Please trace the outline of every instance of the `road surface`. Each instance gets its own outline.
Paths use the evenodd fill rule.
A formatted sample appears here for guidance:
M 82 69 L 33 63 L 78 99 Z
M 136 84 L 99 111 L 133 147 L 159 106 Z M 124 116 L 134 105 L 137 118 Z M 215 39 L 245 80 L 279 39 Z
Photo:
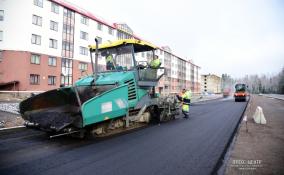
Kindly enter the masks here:
M 222 99 L 198 103 L 191 106 L 190 119 L 185 119 L 181 118 L 159 125 L 154 125 L 125 134 L 97 140 L 95 139 L 83 140 L 67 137 L 61 137 L 53 139 L 48 139 L 46 135 L 41 132 L 30 130 L 25 130 L 20 132 L 4 134 L 0 134 L 0 174 L 30 174 L 64 174 L 69 175 L 74 174 L 123 175 L 143 174 L 148 175 L 197 174 L 199 175 L 212 173 L 229 140 L 233 133 L 246 106 L 247 102 L 234 102 L 233 99 Z

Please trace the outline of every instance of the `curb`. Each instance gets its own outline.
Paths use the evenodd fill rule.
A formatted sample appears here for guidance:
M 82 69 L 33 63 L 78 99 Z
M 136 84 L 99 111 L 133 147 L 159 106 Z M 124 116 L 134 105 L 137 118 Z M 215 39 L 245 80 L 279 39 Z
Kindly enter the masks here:
M 27 128 L 24 126 L 15 126 L 15 127 L 1 128 L 0 129 L 0 134 L 6 133 L 4 134 L 11 132 L 15 132 L 24 130 Z
M 17 126 L 5 128 L 0 128 L 0 131 L 11 129 L 14 129 L 26 127 L 23 125 L 21 126 Z

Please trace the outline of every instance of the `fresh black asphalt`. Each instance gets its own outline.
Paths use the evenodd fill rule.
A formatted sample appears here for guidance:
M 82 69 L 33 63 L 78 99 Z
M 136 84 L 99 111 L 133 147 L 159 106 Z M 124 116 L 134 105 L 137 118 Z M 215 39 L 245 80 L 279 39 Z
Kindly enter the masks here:
M 0 133 L 0 175 L 11 174 L 15 175 L 20 174 L 62 174 L 69 175 L 73 174 L 100 175 L 159 175 L 157 174 L 166 175 L 196 174 L 200 175 L 205 174 L 211 174 L 235 129 L 246 106 L 247 102 L 234 102 L 233 99 L 221 100 L 198 103 L 191 106 L 190 113 L 190 119 L 186 119 L 180 118 L 169 122 L 151 126 L 121 135 L 97 140 L 95 139 L 83 140 L 67 137 L 61 137 L 53 139 L 48 139 L 47 135 L 37 131 L 27 130 L 19 131 L 15 133 Z

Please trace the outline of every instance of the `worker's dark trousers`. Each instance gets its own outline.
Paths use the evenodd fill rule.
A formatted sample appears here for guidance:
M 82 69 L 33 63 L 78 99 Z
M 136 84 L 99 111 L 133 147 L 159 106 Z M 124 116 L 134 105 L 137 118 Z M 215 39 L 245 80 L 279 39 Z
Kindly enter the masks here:
M 183 115 L 184 113 L 184 118 L 188 118 L 189 116 L 189 112 L 188 111 L 184 111 L 182 110 Z

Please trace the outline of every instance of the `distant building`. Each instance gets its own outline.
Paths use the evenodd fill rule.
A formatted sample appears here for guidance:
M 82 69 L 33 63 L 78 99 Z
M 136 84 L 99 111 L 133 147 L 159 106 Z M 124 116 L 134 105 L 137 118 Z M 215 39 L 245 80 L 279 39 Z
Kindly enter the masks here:
M 204 75 L 201 75 L 201 92 L 206 93 L 221 93 L 221 77 L 218 76 L 213 74 L 208 74 Z
M 61 85 L 71 85 L 84 75 L 92 73 L 88 45 L 95 43 L 94 39 L 97 38 L 99 43 L 108 42 L 119 39 L 127 39 L 131 38 L 140 39 L 126 23 L 110 23 L 85 10 L 70 4 L 63 0 L 12 0 L 6 1 L 0 0 L 0 83 L 7 89 L 37 91 L 35 90 L 43 91 L 57 88 Z M 187 60 L 173 54 L 169 47 L 161 47 L 154 52 L 159 56 L 166 71 L 160 71 L 159 74 L 165 73 L 157 88 L 160 93 L 167 94 L 180 92 L 182 88 L 189 88 L 195 92 L 200 92 L 200 78 L 199 71 L 200 67 Z M 152 58 L 153 53 L 139 53 L 134 56 L 139 60 L 144 61 Z M 127 58 L 126 62 L 132 65 L 132 60 Z

